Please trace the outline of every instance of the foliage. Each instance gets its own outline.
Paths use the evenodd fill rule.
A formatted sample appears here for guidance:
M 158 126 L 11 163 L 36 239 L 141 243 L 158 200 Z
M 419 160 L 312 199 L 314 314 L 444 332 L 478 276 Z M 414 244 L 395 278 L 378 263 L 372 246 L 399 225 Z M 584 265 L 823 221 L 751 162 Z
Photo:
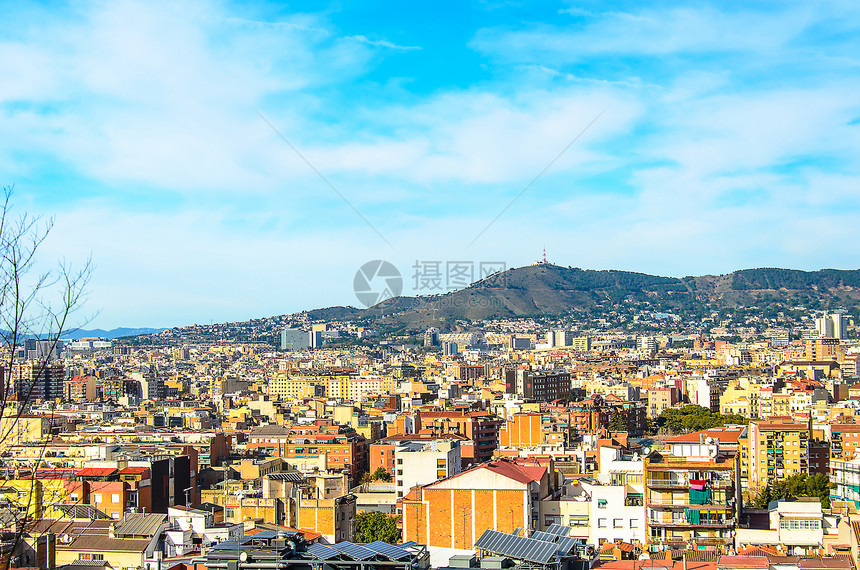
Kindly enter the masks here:
M 627 431 L 627 425 L 625 420 L 621 413 L 616 410 L 615 409 L 612 413 L 610 421 L 608 427 L 609 430 L 615 432 Z
M 386 471 L 385 468 L 380 466 L 373 472 L 371 476 L 372 480 L 387 482 L 391 482 L 392 478 L 391 474 Z
M 820 499 L 823 508 L 830 508 L 830 490 L 833 486 L 826 475 L 818 474 L 811 476 L 804 474 L 797 474 L 782 480 L 778 480 L 759 491 L 751 502 L 751 506 L 755 508 L 766 508 L 771 501 L 788 498 L 805 497 L 816 497 Z
M 688 405 L 681 408 L 668 408 L 657 419 L 657 427 L 669 433 L 687 433 L 716 427 L 727 424 L 747 424 L 749 419 L 736 414 L 729 414 L 725 415 L 713 412 L 699 405 Z
M 398 518 L 394 517 L 378 512 L 364 512 L 357 515 L 356 520 L 356 541 L 359 543 L 369 543 L 377 540 L 392 544 L 400 542 L 400 531 L 397 527 Z

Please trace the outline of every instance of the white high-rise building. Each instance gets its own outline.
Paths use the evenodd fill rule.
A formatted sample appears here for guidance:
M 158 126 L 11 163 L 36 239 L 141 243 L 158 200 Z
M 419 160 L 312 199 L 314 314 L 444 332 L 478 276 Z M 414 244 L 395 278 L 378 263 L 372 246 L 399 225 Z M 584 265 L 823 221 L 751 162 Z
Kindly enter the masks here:
M 835 313 L 833 314 L 826 314 L 821 317 L 815 319 L 815 327 L 819 338 L 830 338 L 843 339 L 847 338 L 844 315 Z

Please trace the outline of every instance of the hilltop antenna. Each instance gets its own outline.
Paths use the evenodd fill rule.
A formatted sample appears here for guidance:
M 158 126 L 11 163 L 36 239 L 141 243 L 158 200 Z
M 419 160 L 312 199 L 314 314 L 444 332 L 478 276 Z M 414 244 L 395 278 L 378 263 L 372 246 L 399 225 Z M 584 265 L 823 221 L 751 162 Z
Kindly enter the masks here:
M 546 255 L 546 251 L 545 244 L 543 248 L 542 259 L 542 263 L 546 264 L 547 262 Z

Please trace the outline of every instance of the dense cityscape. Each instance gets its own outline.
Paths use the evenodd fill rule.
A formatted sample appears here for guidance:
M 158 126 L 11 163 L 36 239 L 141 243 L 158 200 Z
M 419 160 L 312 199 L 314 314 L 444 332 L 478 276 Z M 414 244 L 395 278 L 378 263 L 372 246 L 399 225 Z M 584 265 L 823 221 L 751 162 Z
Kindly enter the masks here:
M 0 519 L 6 527 L 4 554 L 13 566 L 143 568 L 279 568 L 289 566 L 517 567 L 634 569 L 636 563 L 703 568 L 850 568 L 857 563 L 860 496 L 860 421 L 859 326 L 848 309 L 816 310 L 801 306 L 782 313 L 751 307 L 716 311 L 694 322 L 619 298 L 624 314 L 609 304 L 604 314 L 464 320 L 414 333 L 376 330 L 355 310 L 314 311 L 238 323 L 184 327 L 134 337 L 25 339 L 13 355 L 2 422 Z M 656 332 L 641 334 L 628 330 L 634 324 Z

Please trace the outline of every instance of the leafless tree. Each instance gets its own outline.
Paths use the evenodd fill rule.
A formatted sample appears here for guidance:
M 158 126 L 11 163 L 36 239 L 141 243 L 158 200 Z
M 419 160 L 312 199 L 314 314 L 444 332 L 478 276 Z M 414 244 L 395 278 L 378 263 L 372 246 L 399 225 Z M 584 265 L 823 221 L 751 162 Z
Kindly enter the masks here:
M 17 478 L 19 472 L 10 470 L 9 449 L 18 443 L 22 428 L 22 418 L 37 405 L 47 407 L 49 422 L 53 427 L 56 399 L 62 395 L 50 392 L 49 387 L 52 362 L 59 347 L 60 340 L 89 319 L 81 314 L 92 269 L 91 259 L 86 259 L 79 268 L 74 268 L 63 260 L 47 263 L 38 255 L 53 226 L 53 220 L 14 211 L 12 187 L 0 188 L 0 450 L 4 479 Z M 5 543 L 3 567 L 12 561 L 6 558 L 16 552 L 27 527 L 34 496 L 37 470 L 41 467 L 50 438 L 49 434 L 36 448 L 36 452 L 27 468 L 30 489 L 26 505 L 0 505 L 0 511 L 4 516 L 3 526 L 14 533 L 14 540 Z M 39 350 L 27 352 L 26 343 L 30 339 L 41 341 Z

